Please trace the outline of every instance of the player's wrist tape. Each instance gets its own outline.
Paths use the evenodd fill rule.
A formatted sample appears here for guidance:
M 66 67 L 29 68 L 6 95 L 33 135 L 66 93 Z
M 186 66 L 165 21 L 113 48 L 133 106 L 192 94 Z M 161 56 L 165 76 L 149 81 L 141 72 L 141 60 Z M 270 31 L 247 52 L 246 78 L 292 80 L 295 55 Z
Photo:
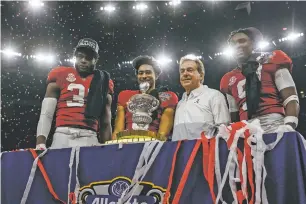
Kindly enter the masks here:
M 53 117 L 57 104 L 57 99 L 55 98 L 44 98 L 42 104 L 40 117 L 37 128 L 37 136 L 45 136 L 47 140 L 47 138 L 48 136 L 51 128 Z
M 298 124 L 298 118 L 294 116 L 286 116 L 284 119 L 284 123 L 285 125 L 289 123 L 294 123 L 296 126 L 297 128 Z
M 289 96 L 283 103 L 283 105 L 286 109 L 287 104 L 292 101 L 297 101 L 297 103 L 299 103 L 299 99 L 297 95 L 293 95 Z
M 36 147 L 36 149 L 46 149 L 46 145 L 44 144 L 37 144 Z

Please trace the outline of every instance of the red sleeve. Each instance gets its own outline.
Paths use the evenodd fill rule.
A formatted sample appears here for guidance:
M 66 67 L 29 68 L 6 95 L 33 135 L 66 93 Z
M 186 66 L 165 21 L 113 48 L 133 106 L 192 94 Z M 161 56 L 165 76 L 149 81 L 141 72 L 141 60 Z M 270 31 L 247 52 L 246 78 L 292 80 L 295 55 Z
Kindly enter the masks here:
M 178 98 L 176 94 L 174 92 L 168 91 L 167 92 L 163 92 L 159 93 L 159 97 L 161 101 L 161 107 L 164 108 L 171 108 L 175 109 L 176 106 L 178 102 Z
M 114 85 L 113 80 L 110 79 L 109 82 L 109 88 L 108 93 L 112 95 L 113 93 L 114 95 Z
M 272 72 L 276 72 L 276 70 L 281 68 L 285 68 L 289 69 L 290 72 L 292 72 L 292 61 L 290 57 L 287 54 L 280 50 L 275 50 L 270 57 L 268 62 L 273 65 L 275 66 L 267 66 L 267 71 Z
M 47 79 L 47 84 L 52 83 L 50 82 L 54 82 L 58 83 L 58 79 L 62 70 L 62 69 L 61 67 L 57 67 L 53 69 L 49 72 Z
M 130 98 L 132 93 L 131 92 L 130 90 L 123 90 L 125 91 L 121 91 L 118 96 L 118 100 L 117 104 L 122 106 L 125 107 L 126 107 L 126 104 Z
M 225 74 L 222 78 L 220 82 L 220 91 L 224 94 L 229 94 L 230 90 L 229 92 L 229 86 L 228 88 L 229 82 L 229 74 L 227 74 L 229 73 Z

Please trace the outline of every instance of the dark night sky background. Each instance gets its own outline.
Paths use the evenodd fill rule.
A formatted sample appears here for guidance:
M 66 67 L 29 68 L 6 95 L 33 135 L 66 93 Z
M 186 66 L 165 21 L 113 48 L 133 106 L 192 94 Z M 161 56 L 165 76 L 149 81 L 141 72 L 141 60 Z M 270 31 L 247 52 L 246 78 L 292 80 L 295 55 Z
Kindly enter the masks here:
M 293 74 L 298 90 L 306 92 L 306 36 L 301 37 L 295 42 L 279 42 L 278 39 L 286 36 L 291 32 L 306 32 L 306 2 L 250 2 L 251 10 L 250 16 L 245 9 L 235 10 L 236 6 L 244 2 L 222 2 L 216 1 L 182 2 L 179 6 L 174 8 L 162 2 L 145 2 L 149 7 L 143 14 L 131 8 L 138 2 L 111 2 L 117 8 L 114 13 L 109 14 L 100 10 L 100 6 L 106 6 L 109 2 L 88 2 L 74 1 L 60 2 L 46 1 L 40 10 L 32 10 L 26 1 L 1 1 L 1 50 L 11 47 L 17 52 L 22 53 L 22 57 L 14 57 L 9 59 L 1 54 L 1 151 L 23 148 L 35 147 L 36 125 L 39 118 L 41 102 L 44 95 L 46 86 L 45 82 L 48 72 L 54 67 L 60 65 L 72 65 L 63 60 L 72 57 L 72 51 L 79 39 L 86 37 L 93 38 L 100 44 L 100 59 L 98 68 L 108 70 L 115 83 L 115 100 L 113 104 L 113 116 L 115 116 L 116 98 L 120 90 L 136 88 L 134 72 L 130 65 L 123 64 L 124 61 L 130 61 L 139 55 L 147 54 L 157 57 L 163 54 L 171 58 L 172 62 L 163 67 L 163 73 L 158 81 L 158 85 L 166 86 L 180 96 L 184 92 L 179 83 L 177 61 L 182 56 L 191 53 L 202 56 L 206 71 L 205 82 L 209 87 L 218 89 L 221 76 L 234 67 L 234 62 L 222 56 L 215 57 L 214 53 L 221 52 L 226 45 L 227 37 L 231 31 L 240 28 L 253 26 L 261 30 L 268 42 L 276 41 L 276 47 L 272 43 L 267 50 L 282 49 L 292 57 L 294 62 Z M 56 54 L 56 62 L 50 63 L 33 61 L 29 56 L 40 52 Z M 300 116 L 299 131 L 306 136 L 306 99 L 300 94 L 301 111 Z

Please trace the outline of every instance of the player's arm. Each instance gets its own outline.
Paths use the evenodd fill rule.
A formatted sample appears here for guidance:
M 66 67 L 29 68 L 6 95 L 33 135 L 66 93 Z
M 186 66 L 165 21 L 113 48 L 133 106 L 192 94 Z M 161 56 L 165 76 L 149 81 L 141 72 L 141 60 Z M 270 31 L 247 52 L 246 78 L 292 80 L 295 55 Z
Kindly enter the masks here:
M 125 110 L 123 106 L 119 104 L 118 103 L 117 108 L 115 122 L 115 124 L 114 131 L 112 135 L 112 139 L 117 139 L 117 135 L 116 134 L 124 130 L 125 126 Z
M 229 110 L 230 114 L 231 122 L 236 122 L 240 121 L 239 110 L 238 106 L 234 98 L 230 93 L 228 85 L 229 83 L 229 77 L 227 74 L 223 76 L 220 82 L 220 91 L 224 94 L 226 94 L 226 96 L 229 106 Z
M 161 117 L 158 133 L 158 137 L 162 139 L 166 139 L 167 136 L 170 132 L 173 127 L 174 122 L 174 118 L 175 110 L 172 108 L 166 108 L 163 112 L 162 116 Z
M 286 116 L 284 120 L 285 125 L 289 125 L 294 129 L 296 128 L 298 124 L 299 104 L 299 100 L 297 94 L 296 88 L 292 76 L 287 68 L 281 68 L 276 71 L 275 76 L 275 82 L 277 89 L 278 89 L 283 100 L 283 105 L 285 109 L 285 114 Z
M 100 133 L 99 131 L 100 141 L 101 143 L 105 143 L 106 141 L 111 140 L 112 129 L 111 124 L 111 112 L 112 96 L 109 94 L 107 94 L 107 101 L 105 106 L 105 110 L 103 116 L 100 120 Z
M 229 106 L 229 110 L 230 114 L 231 122 L 236 122 L 240 121 L 239 110 L 239 109 L 235 100 L 233 96 L 229 94 L 226 94 L 226 96 Z
M 50 82 L 47 87 L 45 96 L 42 103 L 40 116 L 37 128 L 36 148 L 40 148 L 45 149 L 46 147 L 46 140 L 49 134 L 51 127 L 54 114 L 56 109 L 57 103 L 60 93 L 60 89 L 56 82 Z
M 211 102 L 210 100 L 212 115 L 213 113 L 214 121 L 215 125 L 219 125 L 223 124 L 228 125 L 231 121 L 228 106 L 227 108 L 226 100 L 224 96 L 221 92 L 219 92 L 213 97 L 212 98 Z
M 172 92 L 168 91 L 170 92 L 166 92 L 170 95 L 170 98 L 162 103 L 161 105 L 164 107 L 164 110 L 161 116 L 160 124 L 159 126 L 158 133 L 157 137 L 158 137 L 161 139 L 166 139 L 172 129 L 174 124 L 175 110 L 176 107 L 178 103 L 178 98 L 176 94 Z

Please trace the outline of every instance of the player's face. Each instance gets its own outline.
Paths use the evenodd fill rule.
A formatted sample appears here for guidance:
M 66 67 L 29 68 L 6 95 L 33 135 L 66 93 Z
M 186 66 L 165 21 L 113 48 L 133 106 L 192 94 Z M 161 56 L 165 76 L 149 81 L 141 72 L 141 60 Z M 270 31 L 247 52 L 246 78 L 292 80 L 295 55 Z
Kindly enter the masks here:
M 245 34 L 243 33 L 237 33 L 231 38 L 230 45 L 234 50 L 234 58 L 239 62 L 244 62 L 248 60 L 252 53 L 253 47 L 251 39 Z
M 143 82 L 149 82 L 150 84 L 150 88 L 152 88 L 155 83 L 156 78 L 154 70 L 152 66 L 150 65 L 144 64 L 139 67 L 137 76 L 138 82 L 139 84 Z
M 76 51 L 75 56 L 76 60 L 75 62 L 75 66 L 78 72 L 82 74 L 83 73 L 92 73 L 95 67 L 97 60 L 95 59 L 93 54 L 89 52 L 83 51 Z
M 191 90 L 195 89 L 199 87 L 204 76 L 198 72 L 197 66 L 196 62 L 189 60 L 187 60 L 182 63 L 180 67 L 180 82 L 182 86 L 183 86 L 185 90 Z

